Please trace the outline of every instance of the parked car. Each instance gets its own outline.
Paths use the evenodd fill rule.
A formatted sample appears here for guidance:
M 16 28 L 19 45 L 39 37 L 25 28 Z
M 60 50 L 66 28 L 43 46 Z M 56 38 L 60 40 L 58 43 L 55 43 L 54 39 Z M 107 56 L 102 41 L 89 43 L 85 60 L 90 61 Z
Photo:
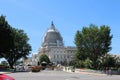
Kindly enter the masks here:
M 3 74 L 0 74 L 0 80 L 15 80 L 13 77 Z

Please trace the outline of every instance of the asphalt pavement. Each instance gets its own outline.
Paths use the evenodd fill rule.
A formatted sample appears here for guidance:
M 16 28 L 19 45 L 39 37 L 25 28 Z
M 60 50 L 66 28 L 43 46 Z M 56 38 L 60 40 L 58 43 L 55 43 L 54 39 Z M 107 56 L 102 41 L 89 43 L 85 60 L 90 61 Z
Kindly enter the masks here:
M 108 75 L 100 75 L 90 74 L 83 72 L 85 73 L 70 72 L 61 71 L 53 70 L 43 70 L 45 71 L 36 72 L 38 73 L 28 72 L 19 72 L 7 74 L 8 75 L 9 75 L 15 78 L 15 80 L 120 80 L 120 76 L 118 75 L 106 76 Z

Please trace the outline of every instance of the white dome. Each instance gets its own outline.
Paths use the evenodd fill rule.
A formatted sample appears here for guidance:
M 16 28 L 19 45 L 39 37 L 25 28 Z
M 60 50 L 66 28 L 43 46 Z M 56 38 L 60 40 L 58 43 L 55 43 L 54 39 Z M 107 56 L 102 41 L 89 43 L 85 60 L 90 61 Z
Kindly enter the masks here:
M 63 46 L 64 44 L 63 43 L 63 39 L 60 34 L 58 30 L 56 29 L 55 28 L 54 23 L 53 25 L 53 21 L 51 25 L 51 26 L 47 31 L 44 36 L 43 39 L 42 47 L 46 47 L 57 46 Z

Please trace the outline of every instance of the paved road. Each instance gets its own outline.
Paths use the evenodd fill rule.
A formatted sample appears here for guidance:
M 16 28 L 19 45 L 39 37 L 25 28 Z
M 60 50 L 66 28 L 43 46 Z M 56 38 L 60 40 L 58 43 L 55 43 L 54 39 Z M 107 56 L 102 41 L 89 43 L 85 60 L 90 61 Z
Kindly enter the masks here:
M 114 75 L 110 76 L 98 74 L 100 75 L 97 74 L 93 74 L 81 73 L 72 73 L 61 71 L 42 71 L 37 73 L 27 72 L 22 72 L 7 74 L 8 75 L 9 75 L 13 77 L 17 80 L 120 80 L 120 75 Z

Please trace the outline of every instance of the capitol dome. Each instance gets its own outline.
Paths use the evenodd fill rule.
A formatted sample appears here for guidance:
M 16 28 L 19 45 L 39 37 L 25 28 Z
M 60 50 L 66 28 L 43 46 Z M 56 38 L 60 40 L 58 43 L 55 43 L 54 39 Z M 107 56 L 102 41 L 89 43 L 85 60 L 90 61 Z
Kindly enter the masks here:
M 52 47 L 63 46 L 64 45 L 63 42 L 63 38 L 62 38 L 60 33 L 59 32 L 55 27 L 52 21 L 51 25 L 52 26 L 48 29 L 43 38 L 42 47 Z

